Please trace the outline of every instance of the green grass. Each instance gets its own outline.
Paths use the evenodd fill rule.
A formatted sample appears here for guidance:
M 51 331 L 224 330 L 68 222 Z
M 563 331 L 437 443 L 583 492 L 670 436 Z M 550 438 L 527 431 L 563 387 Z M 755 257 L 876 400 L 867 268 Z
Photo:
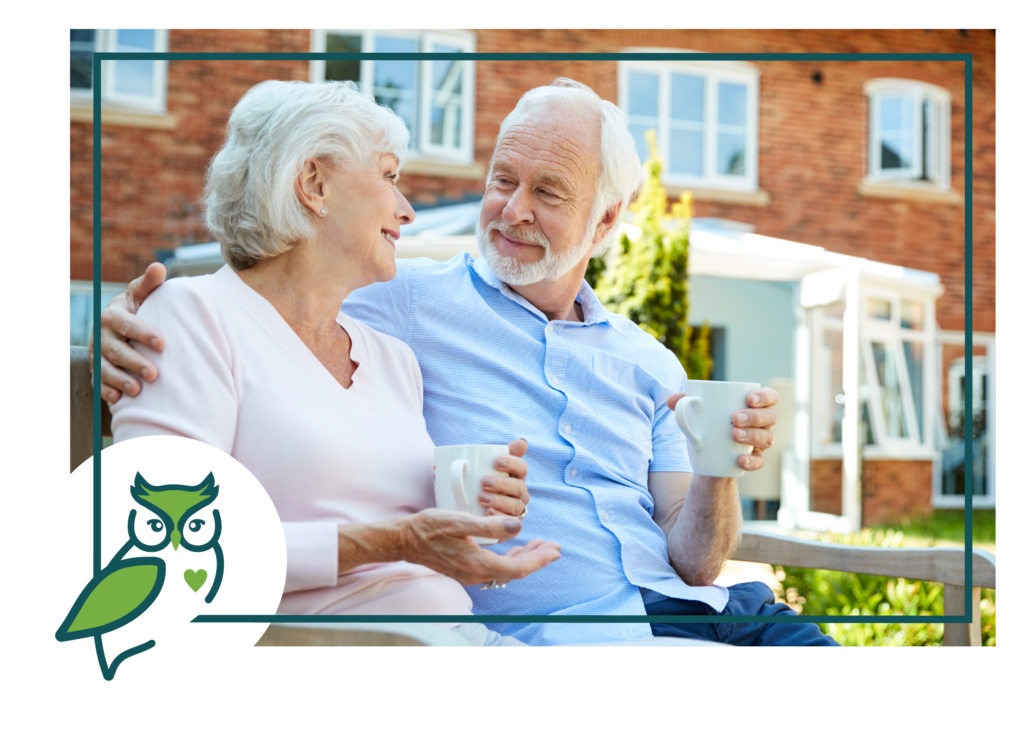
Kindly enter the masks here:
M 891 530 L 901 533 L 906 537 L 958 542 L 962 544 L 965 540 L 965 512 L 961 510 L 936 510 L 928 518 L 908 518 L 883 526 L 870 528 L 872 532 Z M 981 544 L 994 545 L 996 537 L 995 518 L 995 510 L 988 509 L 972 511 L 973 527 L 973 543 L 977 545 Z

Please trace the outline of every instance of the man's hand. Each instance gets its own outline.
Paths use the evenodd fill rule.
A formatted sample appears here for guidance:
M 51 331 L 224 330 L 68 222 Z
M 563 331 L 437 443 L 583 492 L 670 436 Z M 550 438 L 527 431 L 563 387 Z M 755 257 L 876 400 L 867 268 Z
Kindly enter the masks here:
M 510 477 L 487 475 L 482 478 L 483 491 L 478 497 L 479 502 L 485 509 L 485 515 L 506 515 L 520 517 L 524 515 L 530 497 L 526 487 L 528 464 L 522 459 L 527 449 L 526 439 L 517 439 L 509 444 L 509 456 L 499 456 L 495 461 L 495 468 L 499 471 L 508 473 Z
M 560 546 L 556 543 L 535 539 L 522 546 L 513 547 L 503 556 L 478 546 L 470 537 L 474 536 L 494 538 L 504 541 L 517 535 L 523 525 L 519 519 L 501 516 L 478 517 L 470 514 L 434 509 L 427 509 L 399 520 L 401 534 L 398 555 L 399 559 L 423 565 L 441 574 L 449 576 L 463 585 L 472 585 L 497 581 L 501 583 L 523 578 L 560 558 Z
M 125 292 L 113 298 L 101 314 L 101 395 L 110 405 L 118 401 L 124 392 L 133 397 L 141 391 L 141 383 L 136 376 L 151 382 L 157 378 L 157 367 L 132 348 L 128 342 L 134 340 L 147 344 L 157 350 L 163 350 L 164 340 L 159 331 L 135 317 L 140 305 L 151 293 L 165 281 L 166 269 L 161 263 L 152 263 L 147 269 L 143 276 L 132 281 Z M 90 335 L 89 350 L 91 371 L 94 366 L 92 336 Z
M 740 455 L 736 461 L 743 470 L 754 471 L 761 469 L 764 464 L 763 452 L 774 444 L 774 436 L 770 429 L 776 424 L 777 417 L 773 408 L 779 401 L 778 392 L 771 388 L 763 387 L 750 392 L 746 398 L 748 409 L 735 412 L 732 417 L 733 428 L 731 434 L 734 441 L 753 446 L 751 454 Z M 686 394 L 674 393 L 667 400 L 667 404 L 673 412 L 677 403 Z

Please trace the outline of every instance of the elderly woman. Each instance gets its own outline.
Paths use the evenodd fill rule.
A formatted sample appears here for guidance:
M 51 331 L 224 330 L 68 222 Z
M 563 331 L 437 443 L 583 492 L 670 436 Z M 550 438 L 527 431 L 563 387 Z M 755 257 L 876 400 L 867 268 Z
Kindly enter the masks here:
M 114 441 L 152 434 L 173 434 L 201 440 L 227 452 L 243 463 L 267 489 L 284 523 L 288 554 L 286 586 L 280 612 L 310 614 L 470 614 L 472 604 L 462 585 L 519 579 L 559 558 L 559 545 L 535 540 L 502 556 L 477 546 L 470 535 L 507 539 L 518 533 L 526 500 L 525 463 L 515 455 L 503 460 L 510 477 L 497 476 L 480 498 L 491 515 L 480 517 L 432 509 L 432 444 L 422 415 L 423 389 L 418 363 L 408 346 L 338 312 L 345 297 L 358 288 L 395 277 L 394 243 L 415 214 L 396 186 L 409 135 L 401 119 L 347 83 L 312 84 L 268 81 L 251 88 L 232 111 L 225 143 L 208 168 L 204 200 L 207 227 L 220 242 L 227 265 L 212 276 L 172 280 L 143 304 L 138 315 L 163 329 L 162 373 L 143 394 L 112 404 Z M 154 350 L 136 342 L 136 349 L 153 359 Z M 525 444 L 514 445 L 521 457 Z

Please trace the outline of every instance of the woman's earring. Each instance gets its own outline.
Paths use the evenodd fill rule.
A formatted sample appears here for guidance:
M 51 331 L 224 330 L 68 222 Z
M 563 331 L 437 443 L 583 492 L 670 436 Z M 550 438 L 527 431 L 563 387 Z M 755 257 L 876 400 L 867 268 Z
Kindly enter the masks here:
M 321 209 L 320 211 L 320 215 L 323 216 L 325 216 L 327 212 L 326 209 Z

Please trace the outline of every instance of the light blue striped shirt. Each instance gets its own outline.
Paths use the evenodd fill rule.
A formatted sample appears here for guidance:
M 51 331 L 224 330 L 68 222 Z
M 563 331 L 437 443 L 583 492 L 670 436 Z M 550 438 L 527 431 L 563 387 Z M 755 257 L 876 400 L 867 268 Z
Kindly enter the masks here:
M 702 601 L 721 611 L 729 597 L 720 586 L 689 587 L 669 565 L 666 538 L 653 519 L 654 503 L 647 485 L 649 471 L 691 471 L 684 439 L 665 403 L 669 394 L 683 388 L 686 374 L 675 356 L 629 320 L 605 309 L 585 281 L 577 297 L 584 311 L 584 322 L 549 321 L 544 314 L 496 278 L 485 261 L 462 254 L 443 264 L 426 258 L 399 261 L 396 279 L 357 290 L 344 301 L 344 312 L 378 330 L 401 339 L 412 348 L 422 369 L 426 426 L 436 445 L 507 443 L 518 436 L 528 440 L 530 508 L 519 538 L 492 547 L 498 553 L 537 537 L 561 544 L 562 559 L 504 589 L 468 588 L 477 615 L 646 615 L 641 588 L 668 596 Z M 489 628 L 532 644 L 613 641 L 651 636 L 649 624 L 511 624 L 489 624 Z

